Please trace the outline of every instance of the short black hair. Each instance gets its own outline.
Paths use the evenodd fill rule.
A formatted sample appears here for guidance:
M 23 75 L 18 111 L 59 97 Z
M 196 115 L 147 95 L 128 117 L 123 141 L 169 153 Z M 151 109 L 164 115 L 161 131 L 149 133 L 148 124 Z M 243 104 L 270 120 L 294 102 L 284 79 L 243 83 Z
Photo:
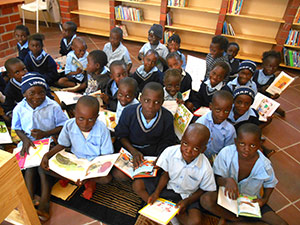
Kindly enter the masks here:
M 76 33 L 77 29 L 77 27 L 76 23 L 75 23 L 72 21 L 66 21 L 65 24 L 69 26 L 71 31 L 74 33 Z
M 169 69 L 163 74 L 165 74 L 164 77 L 163 81 L 165 82 L 169 77 L 176 77 L 180 79 L 180 82 L 182 77 L 182 76 L 180 71 L 177 69 Z
M 110 69 L 110 70 L 115 66 L 122 66 L 126 71 L 126 65 L 123 60 L 116 60 L 112 62 L 109 67 Z
M 166 62 L 168 59 L 174 58 L 180 61 L 182 60 L 181 56 L 176 52 L 172 52 L 168 54 L 166 58 Z
M 223 36 L 219 35 L 217 35 L 212 38 L 212 43 L 215 44 L 219 44 L 220 48 L 220 49 L 225 51 L 227 48 L 229 42 L 227 38 Z
M 115 27 L 111 29 L 110 33 L 115 33 L 120 35 L 120 38 L 122 41 L 123 37 L 123 33 L 122 29 L 118 27 Z
M 280 52 L 275 51 L 273 50 L 269 50 L 271 51 L 267 51 L 263 53 L 262 61 L 265 62 L 267 58 L 272 57 L 276 58 L 280 63 L 281 59 L 281 55 Z
M 174 33 L 168 40 L 168 44 L 169 43 L 173 41 L 178 44 L 180 45 L 181 41 L 180 36 L 178 34 Z
M 101 68 L 102 68 L 106 65 L 108 61 L 107 60 L 107 56 L 105 52 L 101 50 L 92 50 L 94 51 L 90 52 L 88 56 L 92 58 L 91 59 L 95 62 L 93 63 L 99 63 Z
M 76 43 L 76 41 L 80 41 L 85 47 L 87 50 L 87 45 L 85 40 L 81 37 L 77 36 L 77 38 L 76 36 L 72 42 L 72 45 Z
M 238 44 L 239 43 L 234 42 L 230 42 L 228 45 L 227 50 L 230 46 L 234 46 L 237 47 L 237 48 L 239 52 L 240 48 Z
M 163 87 L 160 83 L 156 82 L 151 82 L 147 83 L 144 87 L 142 91 L 142 93 L 143 95 L 146 90 L 151 90 L 156 92 L 160 92 L 162 96 L 162 99 L 164 99 L 164 92 Z
M 219 98 L 230 101 L 232 105 L 233 103 L 233 94 L 232 96 L 231 92 L 225 90 L 222 90 L 215 92 L 212 98 L 212 103 L 218 98 Z
M 45 36 L 43 34 L 39 33 L 35 33 L 35 34 L 30 35 L 28 39 L 28 42 L 33 41 L 31 40 L 39 41 L 42 47 L 43 47 L 43 41 L 45 40 Z
M 15 27 L 15 31 L 18 30 L 20 30 L 26 33 L 27 37 L 28 36 L 30 35 L 30 31 L 29 31 L 28 27 L 27 27 L 23 25 L 18 25 Z
M 157 53 L 158 52 L 153 49 L 149 49 L 146 53 L 144 57 L 148 56 L 146 55 L 154 54 L 157 58 L 158 59 L 159 58 L 159 54 Z
M 23 63 L 23 61 L 18 58 L 11 58 L 7 60 L 6 61 L 4 65 L 4 66 L 6 70 L 6 71 L 10 72 L 10 66 L 18 63 Z
M 95 108 L 95 110 L 99 111 L 99 106 L 100 108 L 99 102 L 96 97 L 85 95 L 79 98 L 77 103 L 76 106 L 79 104 L 80 104 L 84 105 L 88 107 Z
M 224 69 L 225 71 L 225 77 L 223 78 L 226 78 L 229 74 L 231 70 L 231 69 L 228 63 L 224 61 L 221 61 L 217 62 L 213 65 L 212 70 L 216 67 L 218 66 Z
M 261 129 L 258 125 L 251 123 L 246 123 L 242 125 L 238 128 L 237 133 L 237 137 L 242 133 L 251 133 L 257 135 L 259 139 L 261 139 L 262 133 Z
M 134 91 L 134 95 L 136 96 L 138 92 L 138 84 L 136 80 L 134 78 L 130 77 L 126 77 L 122 79 L 121 79 L 119 83 L 119 88 L 122 85 L 126 85 L 132 87 Z

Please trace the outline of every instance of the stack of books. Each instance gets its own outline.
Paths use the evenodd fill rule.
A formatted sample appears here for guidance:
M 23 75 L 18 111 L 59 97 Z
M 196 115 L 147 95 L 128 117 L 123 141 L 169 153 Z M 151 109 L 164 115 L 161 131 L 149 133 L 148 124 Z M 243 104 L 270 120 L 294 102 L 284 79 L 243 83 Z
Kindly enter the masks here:
M 128 7 L 120 5 L 115 7 L 115 16 L 117 20 L 123 20 L 138 21 L 142 21 L 144 20 L 143 16 L 143 12 L 142 9 L 130 7 Z
M 225 21 L 224 21 L 222 33 L 225 34 L 235 36 L 235 33 L 231 24 Z
M 167 44 L 168 43 L 168 39 L 176 32 L 172 30 L 165 30 L 164 35 L 164 43 Z
M 286 48 L 283 48 L 283 52 L 284 60 L 285 65 L 293 67 L 300 67 L 300 52 L 298 51 L 291 50 Z
M 186 7 L 187 6 L 187 2 L 189 1 L 185 0 L 168 0 L 168 6 L 182 7 Z
M 285 44 L 290 45 L 298 46 L 300 45 L 299 32 L 300 31 L 291 29 L 288 36 L 286 41 Z
M 237 14 L 239 15 L 243 4 L 243 0 L 229 0 L 228 4 L 228 8 L 227 13 L 232 14 Z

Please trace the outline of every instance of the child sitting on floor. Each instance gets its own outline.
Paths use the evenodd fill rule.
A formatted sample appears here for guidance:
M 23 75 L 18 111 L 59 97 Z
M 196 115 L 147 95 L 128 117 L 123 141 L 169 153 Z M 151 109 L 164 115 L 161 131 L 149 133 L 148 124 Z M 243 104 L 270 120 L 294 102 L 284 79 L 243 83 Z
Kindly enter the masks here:
M 133 190 L 147 203 L 153 204 L 159 197 L 165 198 L 176 203 L 179 208 L 179 212 L 176 216 L 182 224 L 201 224 L 201 215 L 200 198 L 203 193 L 207 191 L 216 191 L 216 186 L 213 171 L 209 162 L 203 153 L 206 149 L 206 145 L 209 139 L 210 133 L 206 126 L 199 124 L 191 124 L 184 133 L 180 145 L 171 146 L 165 149 L 159 157 L 155 165 L 162 169 L 161 175 L 154 178 L 136 179 L 133 183 Z
M 139 91 L 141 92 L 146 84 L 150 82 L 160 82 L 162 85 L 163 79 L 163 73 L 156 67 L 156 63 L 159 57 L 158 53 L 154 50 L 150 49 L 145 54 L 143 58 L 143 60 L 144 64 L 138 67 L 132 76 L 137 82 L 138 84 Z
M 75 38 L 76 38 L 77 25 L 72 21 L 66 21 L 62 26 L 63 30 L 62 31 L 63 37 L 61 40 L 60 45 L 60 49 L 59 53 L 63 56 L 68 54 L 72 50 L 71 46 L 74 39 Z
M 87 47 L 87 46 L 84 40 L 80 37 L 76 37 L 73 41 L 71 47 L 72 47 L 72 51 L 68 53 L 66 62 L 65 71 L 65 76 L 67 77 L 63 77 L 58 80 L 58 85 L 62 87 L 73 87 L 77 85 L 77 84 L 81 84 L 85 82 L 85 78 L 84 71 L 86 69 L 87 65 L 87 60 L 88 52 L 86 51 Z
M 49 86 L 54 85 L 58 79 L 59 77 L 57 71 L 57 67 L 56 63 L 52 57 L 47 53 L 43 50 L 43 47 L 44 35 L 37 33 L 32 35 L 30 35 L 28 40 L 29 44 L 29 52 L 26 56 L 24 60 L 24 64 L 25 64 L 28 71 L 31 72 L 37 72 L 41 74 L 44 78 Z
M 15 130 L 22 142 L 21 156 L 28 152 L 30 146 L 34 147 L 33 140 L 39 140 L 48 137 L 58 135 L 67 119 L 66 115 L 63 112 L 58 103 L 57 103 L 46 96 L 47 85 L 45 80 L 41 75 L 29 73 L 22 77 L 22 81 L 21 88 L 24 99 L 15 107 L 13 111 L 12 124 L 11 128 Z M 42 219 L 49 219 L 49 198 L 47 197 L 48 187 L 48 182 L 42 170 L 38 167 L 25 169 L 25 181 L 31 198 L 33 199 L 38 185 L 36 183 L 38 179 L 37 174 L 39 174 L 41 181 L 41 200 L 40 200 L 37 212 Z
M 181 68 L 182 67 L 184 70 L 186 66 L 186 58 L 184 54 L 179 51 L 181 40 L 178 34 L 174 33 L 168 40 L 167 46 L 169 51 L 169 53 L 171 53 L 175 52 L 179 55 L 182 62 Z
M 177 100 L 179 96 L 177 95 L 181 95 L 180 91 L 181 79 L 182 79 L 180 71 L 176 69 L 169 69 L 165 72 L 164 79 L 164 100 L 167 101 L 175 101 Z
M 110 67 L 111 62 L 122 60 L 126 65 L 126 70 L 129 75 L 130 70 L 132 66 L 132 62 L 128 51 L 126 47 L 122 44 L 123 36 L 123 30 L 118 27 L 114 27 L 110 32 L 109 42 L 104 45 L 103 51 L 106 53 L 108 62 L 106 67 Z
M 139 166 L 142 160 L 144 155 L 149 156 L 157 156 L 167 147 L 176 144 L 177 138 L 174 131 L 173 120 L 172 114 L 166 109 L 162 107 L 164 99 L 164 93 L 162 85 L 156 82 L 149 82 L 144 88 L 140 100 L 141 104 L 137 104 L 126 107 L 123 111 L 118 124 L 115 130 L 115 134 L 122 144 L 124 148 L 132 154 L 133 158 L 133 164 L 136 169 Z M 128 177 L 119 170 L 114 170 L 114 176 L 119 179 L 128 179 Z
M 233 80 L 236 76 L 235 75 L 237 74 L 240 62 L 240 60 L 235 58 L 237 55 L 240 49 L 238 44 L 235 42 L 230 42 L 228 45 L 227 51 L 226 52 L 228 56 L 229 60 L 229 65 L 230 63 L 231 70 L 229 78 L 229 80 Z
M 219 224 L 226 224 L 226 220 L 234 222 L 237 224 L 248 224 L 262 222 L 269 224 L 278 224 L 286 225 L 287 223 L 270 208 L 266 203 L 267 203 L 272 192 L 278 181 L 275 176 L 271 163 L 259 150 L 261 142 L 261 130 L 257 125 L 251 124 L 243 124 L 238 130 L 235 145 L 226 146 L 218 155 L 215 160 L 213 168 L 216 176 L 216 181 L 218 186 L 225 186 L 225 194 L 231 199 L 236 199 L 241 194 L 252 196 L 257 196 L 257 199 L 254 199 L 253 202 L 258 202 L 261 209 L 262 218 L 239 217 L 217 204 L 218 192 L 208 192 L 201 196 L 201 205 L 206 209 L 217 216 L 221 217 Z M 263 186 L 263 194 L 261 197 L 260 192 Z
M 24 61 L 25 58 L 29 51 L 28 40 L 28 36 L 30 35 L 30 31 L 29 30 L 26 26 L 22 25 L 17 25 L 14 32 L 16 40 L 17 40 L 18 58 L 23 61 Z
M 60 151 L 68 147 L 70 147 L 73 154 L 78 158 L 84 158 L 92 161 L 97 156 L 109 154 L 113 153 L 113 148 L 110 133 L 104 123 L 98 120 L 99 108 L 99 102 L 95 97 L 89 96 L 82 96 L 78 101 L 75 108 L 75 118 L 69 119 L 65 124 L 58 138 L 58 144 L 47 153 L 44 156 L 41 163 L 43 169 L 49 170 L 48 162 L 50 158 Z M 109 173 L 108 176 L 89 179 L 84 185 L 86 190 L 83 193 L 83 197 L 87 199 L 91 198 L 96 188 L 96 183 L 105 184 L 111 182 L 112 177 Z M 78 186 L 82 184 L 77 182 Z
M 196 120 L 196 123 L 200 123 L 208 127 L 211 135 L 207 147 L 207 149 L 204 154 L 208 157 L 211 161 L 215 155 L 219 153 L 220 150 L 226 146 L 234 143 L 234 139 L 236 135 L 233 125 L 228 122 L 227 119 L 231 110 L 233 102 L 233 98 L 230 92 L 223 90 L 216 92 L 213 96 L 212 101 L 209 106 L 211 111 Z

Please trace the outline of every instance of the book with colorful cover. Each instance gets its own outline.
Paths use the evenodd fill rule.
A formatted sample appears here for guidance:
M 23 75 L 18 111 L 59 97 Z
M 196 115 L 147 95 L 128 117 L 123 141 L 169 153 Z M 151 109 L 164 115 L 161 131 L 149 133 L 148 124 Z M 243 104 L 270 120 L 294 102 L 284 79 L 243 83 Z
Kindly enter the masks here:
M 294 80 L 296 78 L 294 78 L 290 76 L 284 72 L 282 71 L 265 91 L 273 95 L 277 94 L 281 94 Z
M 115 162 L 115 166 L 123 172 L 132 179 L 136 178 L 155 177 L 157 174 L 157 169 L 153 167 L 155 166 L 153 164 L 157 158 L 157 157 L 148 156 L 144 156 L 144 160 L 138 168 L 134 170 L 133 163 L 133 159 L 132 155 L 128 151 L 123 148 L 121 148 L 120 153 L 119 159 Z
M 8 144 L 12 143 L 12 140 L 7 127 L 5 123 L 6 122 L 0 122 L 0 144 Z
M 116 119 L 116 113 L 108 110 L 104 110 L 106 111 L 100 111 L 99 113 L 99 117 L 98 117 L 100 121 L 101 121 L 106 125 L 108 129 L 114 132 L 115 127 L 117 126 Z
M 23 158 L 20 154 L 20 152 L 22 148 L 22 146 L 15 148 L 13 152 L 15 155 L 17 159 L 20 169 L 32 168 L 33 167 L 39 166 L 44 155 L 44 154 L 48 152 L 50 147 L 50 138 L 46 138 L 48 139 L 37 140 L 32 142 L 35 144 L 35 148 L 31 147 L 29 149 L 29 154 L 26 153 L 25 152 Z
M 186 129 L 191 121 L 193 117 L 193 115 L 183 104 L 179 104 L 178 107 L 174 116 L 174 129 L 177 136 L 181 141 L 181 139 Z
M 56 173 L 66 178 L 75 182 L 79 180 L 81 181 L 87 179 L 99 177 L 103 177 L 107 176 L 119 156 L 119 153 L 114 154 L 102 155 L 97 157 L 90 161 L 86 159 L 81 158 L 77 158 L 74 154 L 62 150 L 53 156 L 49 160 L 49 168 Z
M 179 208 L 176 207 L 176 203 L 174 203 L 165 199 L 161 198 L 158 198 L 152 205 L 148 204 L 139 211 L 140 214 L 160 224 L 161 224 L 165 225 L 169 223 L 172 218 L 178 213 L 179 209 Z

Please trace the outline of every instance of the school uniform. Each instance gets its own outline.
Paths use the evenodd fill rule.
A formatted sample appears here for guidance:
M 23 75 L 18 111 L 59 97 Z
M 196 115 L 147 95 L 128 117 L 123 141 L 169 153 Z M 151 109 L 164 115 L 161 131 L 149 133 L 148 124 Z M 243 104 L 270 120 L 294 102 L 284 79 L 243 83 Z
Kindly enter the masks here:
M 81 65 L 84 70 L 87 66 L 87 60 L 88 52 L 86 51 L 83 57 L 82 57 L 78 59 L 74 51 L 72 51 L 68 53 L 66 61 L 65 72 L 66 75 L 69 80 L 72 81 L 76 83 L 83 83 L 84 81 L 84 74 L 82 73 L 74 75 L 67 75 L 71 72 L 76 72 L 77 69 L 80 68 L 77 64 L 77 62 L 80 62 Z
M 167 92 L 165 87 L 163 88 L 164 92 L 164 100 L 167 101 L 176 101 L 178 93 L 173 96 L 172 96 Z
M 234 117 L 234 111 L 233 113 L 234 107 L 234 105 L 233 105 L 227 120 L 233 125 L 236 131 L 237 131 L 240 126 L 246 123 L 252 123 L 258 125 L 262 124 L 261 123 L 259 120 L 259 115 L 257 111 L 255 109 L 251 108 L 236 120 Z
M 185 69 L 186 67 L 186 58 L 184 54 L 178 50 L 176 53 L 181 57 L 182 63 L 182 68 Z
M 252 88 L 256 95 L 257 91 L 257 87 L 255 82 L 251 79 L 244 85 L 240 85 L 238 81 L 238 77 L 235 78 L 235 79 L 227 83 L 227 86 L 228 90 L 232 92 L 233 93 L 235 89 L 242 86 L 246 86 Z
M 29 51 L 28 42 L 27 40 L 21 47 L 20 43 L 17 43 L 18 54 L 18 58 L 24 62 L 25 58 Z
M 131 105 L 125 108 L 122 113 L 117 126 L 115 129 L 115 134 L 118 139 L 127 138 L 132 145 L 142 153 L 147 156 L 157 156 L 167 147 L 173 145 L 177 143 L 177 138 L 174 131 L 173 120 L 173 116 L 168 110 L 163 107 L 158 111 L 155 117 L 148 124 L 142 113 L 142 108 L 141 104 L 134 104 L 136 105 Z
M 232 77 L 238 73 L 238 72 L 240 61 L 239 59 L 234 58 L 230 60 L 229 59 L 229 64 L 231 68 L 230 77 Z
M 187 73 L 184 69 L 183 67 L 181 74 L 182 76 L 182 78 L 180 86 L 180 92 L 183 93 L 186 91 L 191 90 L 192 88 L 192 79 L 189 73 Z
M 60 44 L 60 49 L 59 53 L 63 56 L 68 54 L 71 50 L 72 52 L 72 50 L 71 46 L 73 41 L 77 36 L 78 35 L 74 34 L 71 39 L 69 43 L 68 43 L 66 38 L 62 38 Z
M 1 105 L 6 115 L 10 115 L 12 112 L 12 111 L 19 101 L 20 102 L 23 98 L 23 96 L 21 92 L 21 83 L 12 78 L 12 80 L 11 78 L 6 86 L 3 94 L 6 96 L 5 102 Z
M 122 113 L 125 108 L 131 105 L 138 104 L 139 102 L 135 97 L 132 102 L 131 102 L 125 106 L 122 106 L 119 101 L 117 102 L 116 117 L 116 122 L 118 125 L 118 122 Z
M 271 85 L 271 83 L 275 80 L 276 76 L 274 74 L 270 75 L 265 75 L 263 71 L 263 69 L 259 70 L 256 70 L 254 73 L 253 78 L 252 80 L 256 83 L 258 91 L 261 92 L 262 87 L 263 88 L 267 86 Z M 269 98 L 271 95 L 271 94 L 264 91 L 262 93 L 268 96 Z
M 72 118 L 67 121 L 64 126 L 58 138 L 58 144 L 67 147 L 71 147 L 71 152 L 76 155 L 77 158 L 84 158 L 92 161 L 95 157 L 102 155 L 111 154 L 113 153 L 113 148 L 110 133 L 104 123 L 99 120 L 97 120 L 92 128 L 88 134 L 87 138 L 84 137 L 84 135 L 76 123 L 76 119 Z
M 197 119 L 196 122 L 204 125 L 209 129 L 210 133 L 210 137 L 208 142 L 206 151 L 204 153 L 209 160 L 213 155 L 218 154 L 221 149 L 228 145 L 230 145 L 234 143 L 234 138 L 236 137 L 236 133 L 234 128 L 232 124 L 231 124 L 226 120 L 225 120 L 220 124 L 215 124 L 212 117 L 212 112 L 208 112 L 208 113 Z
M 105 44 L 103 50 L 106 54 L 107 55 L 107 59 L 108 63 L 107 62 L 107 67 L 109 67 L 112 62 L 117 60 L 121 60 L 127 65 L 132 63 L 130 56 L 130 55 L 127 48 L 120 42 L 120 44 L 113 52 L 112 47 L 112 46 L 110 42 L 109 42 Z
M 117 107 L 117 101 L 118 103 L 117 96 L 118 88 L 116 82 L 112 79 L 110 79 L 107 84 L 106 88 L 105 89 L 105 93 L 109 98 L 108 104 L 106 104 L 107 109 L 115 112 Z
M 209 78 L 209 76 L 210 72 L 215 64 L 215 63 L 220 62 L 224 62 L 228 63 L 229 67 L 230 67 L 229 63 L 229 59 L 227 54 L 225 54 L 217 58 L 213 58 L 210 53 L 208 53 L 206 59 L 206 70 L 205 79 Z
M 106 67 L 103 67 L 103 69 L 101 73 L 99 74 L 94 74 L 92 73 L 87 75 L 87 87 L 85 91 L 85 94 L 90 94 L 96 91 L 101 90 L 102 93 L 104 93 L 108 82 L 110 80 L 110 76 L 108 71 Z

